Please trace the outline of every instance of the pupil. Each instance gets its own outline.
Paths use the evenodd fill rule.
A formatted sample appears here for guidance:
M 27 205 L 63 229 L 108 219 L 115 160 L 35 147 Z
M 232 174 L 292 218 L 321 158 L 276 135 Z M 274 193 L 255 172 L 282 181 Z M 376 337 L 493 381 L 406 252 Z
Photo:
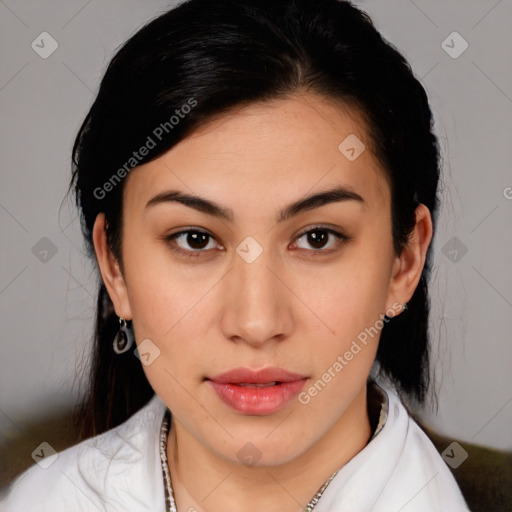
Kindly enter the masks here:
M 310 240 L 309 241 L 310 244 L 314 247 L 315 247 L 319 248 L 323 246 L 327 238 L 327 234 L 326 231 L 320 230 L 317 230 L 310 232 L 308 236 Z M 317 234 L 320 233 L 320 235 Z
M 187 238 L 187 243 L 192 247 L 200 249 L 206 246 L 208 241 L 207 239 L 209 235 L 205 233 L 199 232 L 190 232 Z M 199 244 L 199 247 L 195 246 Z

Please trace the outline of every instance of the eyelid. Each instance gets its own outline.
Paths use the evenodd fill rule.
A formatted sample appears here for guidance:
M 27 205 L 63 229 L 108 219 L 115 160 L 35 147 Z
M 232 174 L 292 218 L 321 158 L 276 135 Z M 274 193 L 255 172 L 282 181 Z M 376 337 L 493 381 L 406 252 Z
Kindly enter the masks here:
M 318 230 L 322 230 L 342 236 L 344 236 L 342 232 L 339 230 L 335 228 L 331 227 L 327 225 L 317 224 L 316 224 L 309 227 L 305 228 L 295 235 L 294 239 L 300 238 L 302 236 L 312 231 Z

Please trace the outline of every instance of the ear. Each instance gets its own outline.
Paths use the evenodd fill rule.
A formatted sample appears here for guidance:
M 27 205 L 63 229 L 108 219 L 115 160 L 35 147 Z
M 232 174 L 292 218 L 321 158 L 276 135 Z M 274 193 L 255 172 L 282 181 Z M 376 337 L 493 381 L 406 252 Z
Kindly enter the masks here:
M 415 226 L 409 238 L 400 255 L 395 258 L 391 274 L 388 295 L 387 310 L 396 310 L 397 303 L 404 305 L 411 299 L 418 284 L 424 267 L 427 251 L 432 238 L 433 232 L 432 220 L 429 209 L 423 204 L 419 204 L 416 209 L 415 213 L 416 221 Z
M 126 320 L 131 320 L 132 316 L 128 296 L 126 284 L 121 271 L 119 263 L 108 246 L 105 225 L 105 217 L 103 213 L 99 213 L 96 218 L 93 229 L 93 239 L 94 247 L 100 271 L 102 278 L 115 309 L 116 314 Z

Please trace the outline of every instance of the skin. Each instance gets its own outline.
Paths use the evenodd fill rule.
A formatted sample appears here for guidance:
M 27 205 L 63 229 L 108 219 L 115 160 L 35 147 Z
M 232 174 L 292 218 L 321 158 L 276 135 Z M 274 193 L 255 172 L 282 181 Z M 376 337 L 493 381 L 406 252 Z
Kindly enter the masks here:
M 377 335 L 306 405 L 293 398 L 282 411 L 262 416 L 240 414 L 221 401 L 204 379 L 242 365 L 255 370 L 274 365 L 307 376 L 306 391 L 346 352 L 359 333 L 374 325 L 383 313 L 394 311 L 411 298 L 421 275 L 432 234 L 430 211 L 422 204 L 416 209 L 416 225 L 406 248 L 397 256 L 392 245 L 390 189 L 383 169 L 372 154 L 366 129 L 357 113 L 310 92 L 302 92 L 276 101 L 246 106 L 209 122 L 156 160 L 134 169 L 125 181 L 121 265 L 106 244 L 103 213 L 97 216 L 93 237 L 100 270 L 118 316 L 132 320 L 137 343 L 149 338 L 161 354 L 144 370 L 153 388 L 173 413 L 168 445 L 168 458 L 178 510 L 268 511 L 301 511 L 325 480 L 366 446 L 371 434 L 367 408 L 367 378 L 377 352 Z M 342 185 L 363 197 L 364 202 L 351 200 L 328 203 L 276 224 L 276 215 L 283 207 L 308 195 Z M 233 211 L 233 220 L 219 219 L 173 201 L 146 208 L 150 199 L 166 190 L 177 190 L 209 199 Z M 349 161 L 337 148 L 349 134 L 355 134 L 367 147 L 355 161 Z M 255 239 L 264 252 L 249 264 L 235 250 L 248 235 Z M 350 240 L 339 240 L 333 234 L 322 244 L 300 234 L 319 225 L 343 233 Z M 164 237 L 193 227 L 213 236 L 196 245 L 185 235 L 173 242 Z M 236 455 L 249 441 L 258 449 L 259 460 L 252 466 L 244 465 Z M 190 258 L 172 251 L 173 246 L 196 254 Z

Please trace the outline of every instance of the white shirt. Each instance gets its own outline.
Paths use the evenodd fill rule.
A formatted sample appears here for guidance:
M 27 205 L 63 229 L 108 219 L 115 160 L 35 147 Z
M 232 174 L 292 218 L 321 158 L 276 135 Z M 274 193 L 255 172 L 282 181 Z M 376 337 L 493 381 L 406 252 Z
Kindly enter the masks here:
M 144 407 L 122 424 L 98 436 L 86 440 L 61 452 L 46 470 L 37 463 L 18 477 L 0 502 L 0 511 L 5 512 L 90 512 L 165 512 L 165 498 L 159 447 L 159 433 L 166 406 L 156 394 Z M 453 476 L 431 441 L 408 414 L 395 392 L 388 388 L 381 387 L 387 397 L 387 416 L 372 439 L 360 452 L 341 468 L 327 487 L 313 512 L 470 512 Z

